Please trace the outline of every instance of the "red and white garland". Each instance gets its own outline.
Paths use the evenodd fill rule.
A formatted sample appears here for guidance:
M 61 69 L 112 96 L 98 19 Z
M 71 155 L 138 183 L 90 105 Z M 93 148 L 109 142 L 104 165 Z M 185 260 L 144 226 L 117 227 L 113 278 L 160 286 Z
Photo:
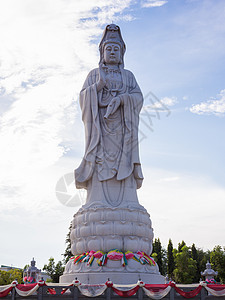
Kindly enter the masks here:
M 11 284 L 3 286 L 0 286 L 0 297 L 4 297 L 7 296 L 12 290 L 14 286 L 15 288 L 18 283 L 15 281 L 14 280 Z
M 17 294 L 22 297 L 26 297 L 32 295 L 38 290 L 40 286 L 52 286 L 48 288 L 48 293 L 53 295 L 57 293 L 53 286 L 53 285 L 58 287 L 63 285 L 62 289 L 61 294 L 63 294 L 67 291 L 69 287 L 76 286 L 79 290 L 82 295 L 89 297 L 96 297 L 101 295 L 105 292 L 107 288 L 111 288 L 116 294 L 122 297 L 130 297 L 138 292 L 139 288 L 142 288 L 144 292 L 149 298 L 158 300 L 163 298 L 167 296 L 171 290 L 171 288 L 174 288 L 176 292 L 185 298 L 193 298 L 200 293 L 201 289 L 204 288 L 212 295 L 218 297 L 225 296 L 225 285 L 213 284 L 207 284 L 206 282 L 202 282 L 193 290 L 189 292 L 185 292 L 181 289 L 177 287 L 175 283 L 171 282 L 168 284 L 146 284 L 142 281 L 138 281 L 136 284 L 130 285 L 124 285 L 114 284 L 110 281 L 108 281 L 104 284 L 95 285 L 85 284 L 81 284 L 79 280 L 75 280 L 71 283 L 65 284 L 54 284 L 50 283 L 48 284 L 43 281 L 39 281 L 38 283 L 30 284 L 19 284 L 15 281 L 10 284 L 11 285 L 0 286 L 0 297 L 5 297 L 15 288 Z

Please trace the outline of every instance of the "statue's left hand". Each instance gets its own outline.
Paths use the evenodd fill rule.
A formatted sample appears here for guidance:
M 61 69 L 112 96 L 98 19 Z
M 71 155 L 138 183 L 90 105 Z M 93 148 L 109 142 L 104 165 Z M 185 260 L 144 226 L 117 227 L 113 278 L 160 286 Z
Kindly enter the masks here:
M 117 110 L 121 103 L 120 97 L 114 97 L 110 102 L 107 108 L 106 114 L 105 114 L 104 118 L 106 119 L 110 116 L 108 115 L 112 115 Z

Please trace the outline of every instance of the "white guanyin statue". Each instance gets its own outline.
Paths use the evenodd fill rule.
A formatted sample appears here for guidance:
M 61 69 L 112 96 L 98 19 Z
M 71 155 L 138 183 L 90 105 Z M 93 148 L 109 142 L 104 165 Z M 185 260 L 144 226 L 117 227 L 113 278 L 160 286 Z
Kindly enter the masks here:
M 141 187 L 143 179 L 139 154 L 138 136 L 139 114 L 143 104 L 143 96 L 133 74 L 124 68 L 124 55 L 126 47 L 121 35 L 120 28 L 114 24 L 109 24 L 105 29 L 99 46 L 100 56 L 99 68 L 94 69 L 89 73 L 80 93 L 80 103 L 85 130 L 85 153 L 81 164 L 75 171 L 75 182 L 78 189 L 83 188 L 87 190 L 87 197 L 86 202 L 74 216 L 71 234 L 71 250 L 75 257 L 67 263 L 64 274 L 60 279 L 61 283 L 71 281 L 76 277 L 83 283 L 104 283 L 108 278 L 121 283 L 136 283 L 140 276 L 142 280 L 149 280 L 153 283 L 164 283 L 164 279 L 160 274 L 156 263 L 149 256 L 152 251 L 153 232 L 150 217 L 145 208 L 139 204 L 137 196 L 137 189 Z
M 121 36 L 119 27 L 113 24 L 106 27 L 99 47 L 100 51 L 100 60 L 99 67 L 90 72 L 83 86 L 80 96 L 80 103 L 82 111 L 82 118 L 84 123 L 86 144 L 84 157 L 79 168 L 75 170 L 76 188 L 87 188 L 87 201 L 86 206 L 92 207 L 97 206 L 134 206 L 138 202 L 136 193 L 136 189 L 140 187 L 142 183 L 143 177 L 141 169 L 138 147 L 138 131 L 139 115 L 143 102 L 143 96 L 133 74 L 124 68 L 124 64 L 123 60 L 125 49 L 125 45 Z

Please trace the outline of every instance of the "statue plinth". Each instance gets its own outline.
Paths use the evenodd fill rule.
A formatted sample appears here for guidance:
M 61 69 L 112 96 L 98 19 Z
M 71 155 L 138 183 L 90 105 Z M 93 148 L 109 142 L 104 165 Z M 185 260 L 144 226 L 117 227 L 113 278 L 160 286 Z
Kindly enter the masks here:
M 89 267 L 82 263 L 74 266 L 72 259 L 67 265 L 64 274 L 60 278 L 60 283 L 71 282 L 76 278 L 83 284 L 104 284 L 109 279 L 115 284 L 133 284 L 137 283 L 140 279 L 146 283 L 157 284 L 165 284 L 165 278 L 159 273 L 158 266 L 151 266 L 141 265 L 133 260 L 129 260 L 127 265 L 124 267 L 122 266 L 120 261 L 108 261 L 106 266 L 99 266 L 95 261 L 91 267 Z
M 164 277 L 160 275 L 157 265 L 151 257 L 153 234 L 150 217 L 145 208 L 139 204 L 136 190 L 142 186 L 143 177 L 139 155 L 138 134 L 139 116 L 143 103 L 143 96 L 134 76 L 131 72 L 125 69 L 123 59 L 126 48 L 118 26 L 111 24 L 106 27 L 99 47 L 100 53 L 100 66 L 89 73 L 80 93 L 80 103 L 85 130 L 85 155 L 80 165 L 75 171 L 75 182 L 77 188 L 83 188 L 87 190 L 87 197 L 86 202 L 74 216 L 71 234 L 71 252 L 75 255 L 66 265 L 64 275 L 60 277 L 60 282 L 71 282 L 76 277 L 83 283 L 97 284 L 106 282 L 109 277 L 114 283 L 136 283 L 140 278 L 148 283 L 165 283 Z
M 73 221 L 73 228 L 71 232 L 71 241 L 72 247 L 71 249 L 74 254 L 86 252 L 92 250 L 96 251 L 100 250 L 104 252 L 107 252 L 113 249 L 119 249 L 124 252 L 128 250 L 135 252 L 139 251 L 140 249 L 150 255 L 152 248 L 152 244 L 153 232 L 149 215 L 144 209 L 136 209 L 115 207 L 103 207 L 99 208 L 95 207 L 86 209 L 82 207 L 75 215 Z
M 71 234 L 72 253 L 77 254 L 92 252 L 97 253 L 100 249 L 102 253 L 108 253 L 113 249 L 120 249 L 123 254 L 129 251 L 132 255 L 141 251 L 150 256 L 152 250 L 153 228 L 152 230 L 150 217 L 146 210 L 140 205 L 134 208 L 124 207 L 85 207 L 85 204 L 74 216 Z M 157 284 L 161 284 L 165 283 L 165 278 L 160 275 L 157 264 L 153 265 L 146 263 L 144 264 L 131 258 L 126 260 L 126 264 L 120 259 L 116 260 L 108 259 L 106 264 L 100 266 L 97 256 L 90 265 L 87 258 L 84 262 L 75 263 L 73 258 L 67 264 L 63 276 L 60 277 L 60 282 L 70 282 L 77 277 L 81 283 L 92 284 L 101 284 L 106 282 L 109 277 L 113 283 L 122 284 L 130 284 L 135 283 L 140 279 L 147 283 Z

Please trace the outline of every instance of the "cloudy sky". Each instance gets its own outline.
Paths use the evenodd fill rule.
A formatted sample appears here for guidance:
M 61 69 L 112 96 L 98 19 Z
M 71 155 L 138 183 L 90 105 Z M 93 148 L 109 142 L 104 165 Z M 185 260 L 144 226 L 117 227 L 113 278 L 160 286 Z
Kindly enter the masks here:
M 84 198 L 84 194 L 76 191 L 71 180 L 71 173 L 79 165 L 84 149 L 84 132 L 78 100 L 78 95 L 87 74 L 93 68 L 97 67 L 99 57 L 98 46 L 104 26 L 112 21 L 121 27 L 123 37 L 126 43 L 125 67 L 133 72 L 145 96 L 145 102 L 140 119 L 140 150 L 145 180 L 142 188 L 139 192 L 139 200 L 147 209 L 151 215 L 155 234 L 166 247 L 170 237 L 175 247 L 184 239 L 189 246 L 193 243 L 205 250 L 212 249 L 216 244 L 225 245 L 225 171 L 225 140 L 224 136 L 225 124 L 225 0 L 145 0 L 141 1 L 123 0 L 1 0 L 0 5 L 0 147 L 0 264 L 22 267 L 35 257 L 38 267 L 42 268 L 51 255 L 58 261 L 65 249 L 65 240 L 70 222 Z

